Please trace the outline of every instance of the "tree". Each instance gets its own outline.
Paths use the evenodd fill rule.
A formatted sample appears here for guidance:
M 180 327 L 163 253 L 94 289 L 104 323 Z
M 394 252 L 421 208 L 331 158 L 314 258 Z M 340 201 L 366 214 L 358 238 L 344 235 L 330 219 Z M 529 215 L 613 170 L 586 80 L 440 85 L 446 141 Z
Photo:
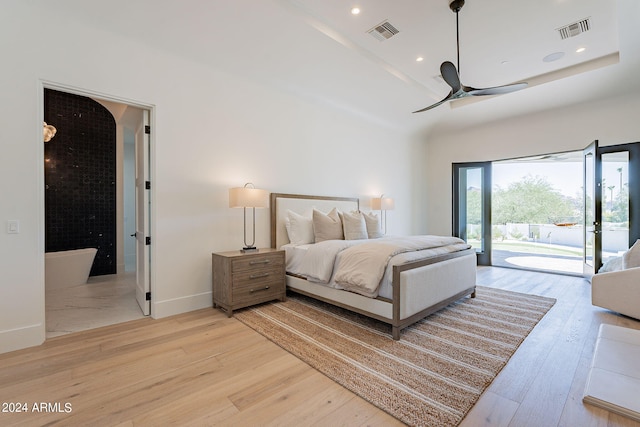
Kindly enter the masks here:
M 519 223 L 536 223 L 540 224 L 551 223 L 580 216 L 574 206 L 574 201 L 570 198 L 563 195 L 552 187 L 550 183 L 543 177 L 527 175 L 521 181 L 512 183 L 504 190 L 497 185 L 492 194 L 492 224 Z
M 622 223 L 628 223 L 629 219 L 629 206 L 628 185 L 624 184 L 622 188 L 618 193 L 612 204 L 611 211 L 605 216 L 605 220 L 609 222 Z
M 482 203 L 481 198 L 482 194 L 480 189 L 470 187 L 467 192 L 467 224 L 481 224 L 481 215 Z

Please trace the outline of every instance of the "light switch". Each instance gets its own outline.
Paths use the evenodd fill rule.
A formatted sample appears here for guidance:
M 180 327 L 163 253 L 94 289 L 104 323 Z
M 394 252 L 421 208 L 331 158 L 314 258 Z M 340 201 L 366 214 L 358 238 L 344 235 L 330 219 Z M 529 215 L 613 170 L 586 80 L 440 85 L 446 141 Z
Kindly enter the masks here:
M 18 234 L 20 231 L 20 224 L 18 220 L 9 220 L 7 223 L 7 233 L 10 234 Z

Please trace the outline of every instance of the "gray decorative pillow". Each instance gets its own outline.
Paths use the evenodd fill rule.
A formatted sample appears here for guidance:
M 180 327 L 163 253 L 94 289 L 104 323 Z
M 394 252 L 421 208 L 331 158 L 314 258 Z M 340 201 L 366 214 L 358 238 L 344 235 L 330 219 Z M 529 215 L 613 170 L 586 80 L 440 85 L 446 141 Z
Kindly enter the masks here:
M 640 239 L 638 239 L 630 249 L 623 254 L 622 259 L 622 265 L 623 269 L 631 268 L 640 267 Z
M 341 217 L 343 225 L 344 235 L 344 240 L 354 240 L 367 239 L 368 236 L 365 219 L 361 212 L 353 211 L 349 213 L 342 213 Z
M 383 236 L 382 228 L 380 219 L 377 214 L 371 212 L 369 213 L 364 213 L 363 216 L 365 220 L 368 237 L 370 239 L 379 238 Z
M 314 235 L 315 237 L 315 242 L 318 243 L 327 240 L 342 240 L 344 239 L 342 222 L 341 221 L 337 209 L 333 208 L 327 215 L 318 210 L 314 209 L 312 214 Z

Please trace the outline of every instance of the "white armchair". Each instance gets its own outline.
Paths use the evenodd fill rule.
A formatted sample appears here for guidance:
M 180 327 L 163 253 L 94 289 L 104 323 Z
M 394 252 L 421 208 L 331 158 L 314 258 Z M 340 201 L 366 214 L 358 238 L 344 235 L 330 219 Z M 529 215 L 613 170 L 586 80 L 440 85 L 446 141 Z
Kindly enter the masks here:
M 640 267 L 636 267 L 620 270 L 595 274 L 592 278 L 592 304 L 601 307 L 605 308 L 636 319 L 640 319 Z

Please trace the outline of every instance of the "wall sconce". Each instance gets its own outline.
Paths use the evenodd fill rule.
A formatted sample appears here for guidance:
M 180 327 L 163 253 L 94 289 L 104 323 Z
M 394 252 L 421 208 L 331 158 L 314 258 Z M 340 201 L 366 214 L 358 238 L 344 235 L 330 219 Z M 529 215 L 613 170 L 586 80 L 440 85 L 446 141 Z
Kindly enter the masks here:
M 371 208 L 374 210 L 380 210 L 381 215 L 381 219 L 383 223 L 383 232 L 385 235 L 387 231 L 386 218 L 386 210 L 394 210 L 394 200 L 391 198 L 385 198 L 383 193 L 379 198 L 372 198 L 371 203 Z
M 240 252 L 254 252 L 259 250 L 254 246 L 255 242 L 255 208 L 267 208 L 269 205 L 269 192 L 265 190 L 256 189 L 252 183 L 247 183 L 243 187 L 231 188 L 229 191 L 229 207 L 234 208 L 243 208 L 244 231 L 243 229 L 245 247 Z M 253 222 L 252 227 L 253 235 L 253 239 L 251 243 L 247 243 L 246 222 L 246 209 L 250 207 L 253 211 Z
M 53 125 L 49 125 L 45 122 L 43 122 L 43 141 L 45 142 L 49 142 L 55 135 L 57 131 L 57 130 Z

